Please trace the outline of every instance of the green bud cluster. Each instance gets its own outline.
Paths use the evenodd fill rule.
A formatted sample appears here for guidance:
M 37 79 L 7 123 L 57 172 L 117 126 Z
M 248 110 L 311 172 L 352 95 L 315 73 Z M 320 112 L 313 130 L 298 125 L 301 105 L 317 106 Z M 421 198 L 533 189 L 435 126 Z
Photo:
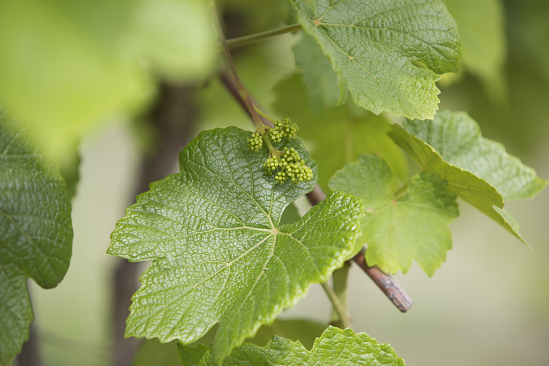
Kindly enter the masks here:
M 258 133 L 253 133 L 251 138 L 247 138 L 248 145 L 248 149 L 252 151 L 258 151 L 262 148 L 263 144 L 263 140 L 260 134 Z
M 274 127 L 268 130 L 268 136 L 271 141 L 275 143 L 281 142 L 282 138 L 287 137 L 294 137 L 297 133 L 299 127 L 288 118 L 284 118 L 275 122 Z
M 266 160 L 264 164 L 265 171 L 265 175 L 275 175 L 275 183 L 283 183 L 290 179 L 293 184 L 297 184 L 300 182 L 307 182 L 311 180 L 313 176 L 310 168 L 305 165 L 305 160 L 300 157 L 298 152 L 293 148 L 284 148 L 280 161 L 276 157 L 272 157 Z

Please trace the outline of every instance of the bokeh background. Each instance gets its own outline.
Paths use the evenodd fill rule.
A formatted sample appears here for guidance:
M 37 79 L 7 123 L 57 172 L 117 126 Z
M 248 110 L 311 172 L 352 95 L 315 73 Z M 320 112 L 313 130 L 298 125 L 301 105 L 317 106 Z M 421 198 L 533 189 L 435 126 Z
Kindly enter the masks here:
M 521 225 L 521 231 L 532 247 L 532 252 L 501 227 L 464 202 L 460 202 L 461 216 L 451 225 L 454 243 L 447 260 L 431 279 L 416 264 L 408 274 L 395 276 L 416 303 L 407 314 L 401 314 L 355 265 L 351 270 L 349 300 L 354 330 L 366 332 L 380 342 L 389 343 L 409 366 L 483 366 L 549 366 L 549 194 L 546 190 L 532 201 L 512 202 L 505 205 Z M 167 141 L 155 121 L 185 119 L 185 127 L 172 145 L 177 147 L 204 129 L 234 125 L 251 130 L 249 119 L 215 77 L 172 77 L 169 60 L 162 59 L 165 73 L 158 73 L 137 93 L 141 102 L 125 109 L 126 113 L 109 114 L 102 126 L 90 128 L 87 124 L 78 148 L 64 147 L 66 172 L 74 181 L 79 177 L 73 202 L 73 222 L 75 234 L 71 266 L 63 282 L 54 290 L 43 290 L 29 280 L 29 289 L 34 309 L 36 337 L 43 365 L 60 366 L 70 365 L 99 366 L 117 364 L 111 348 L 116 345 L 112 304 L 116 294 L 114 273 L 121 267 L 121 261 L 106 254 L 110 234 L 143 183 L 143 170 L 158 154 L 158 143 Z M 481 126 L 484 136 L 504 143 L 508 151 L 536 169 L 541 177 L 549 177 L 549 2 L 545 0 L 446 0 L 449 10 L 457 20 L 464 45 L 462 69 L 458 75 L 445 75 L 440 82 L 440 109 L 466 110 Z M 278 81 L 296 71 L 292 47 L 302 36 L 297 32 L 233 50 L 235 62 L 245 84 L 260 104 L 269 110 L 275 98 L 271 90 Z M 219 2 L 226 28 L 227 39 L 283 26 L 291 14 L 284 0 L 226 0 Z M 316 285 L 295 308 L 285 311 L 280 317 L 284 319 L 298 318 L 326 322 L 330 315 L 330 305 L 320 286 Z M 177 365 L 177 353 L 174 344 L 162 347 L 150 346 L 153 362 L 160 365 Z M 177 171 L 174 151 L 163 151 L 165 171 Z M 129 287 L 136 286 L 136 277 L 147 265 L 134 263 Z M 161 117 L 166 104 L 175 105 L 174 116 Z M 301 211 L 308 209 L 304 200 L 298 204 Z M 79 159 L 78 176 L 73 168 Z M 116 71 L 108 77 L 116 78 Z

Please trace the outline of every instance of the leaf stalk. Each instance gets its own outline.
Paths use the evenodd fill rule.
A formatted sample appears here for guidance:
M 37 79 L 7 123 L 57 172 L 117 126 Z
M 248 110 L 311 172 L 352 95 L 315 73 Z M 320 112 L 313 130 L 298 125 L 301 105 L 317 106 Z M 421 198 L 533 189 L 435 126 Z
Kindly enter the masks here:
M 332 275 L 333 286 L 333 290 L 343 308 L 344 312 L 348 314 L 348 303 L 347 298 L 348 278 L 350 266 L 350 262 L 345 262 L 343 267 L 335 270 Z M 344 326 L 342 319 L 339 315 L 334 306 L 332 313 L 331 324 L 336 327 L 343 328 Z
M 299 24 L 293 24 L 282 28 L 276 29 L 254 34 L 232 39 L 226 41 L 229 48 L 233 48 L 250 44 L 267 39 L 280 35 L 292 32 L 302 29 L 302 25 L 298 23 Z
M 322 286 L 332 304 L 335 311 L 339 317 L 340 324 L 342 329 L 350 328 L 350 319 L 344 307 L 331 287 L 326 283 L 321 283 Z

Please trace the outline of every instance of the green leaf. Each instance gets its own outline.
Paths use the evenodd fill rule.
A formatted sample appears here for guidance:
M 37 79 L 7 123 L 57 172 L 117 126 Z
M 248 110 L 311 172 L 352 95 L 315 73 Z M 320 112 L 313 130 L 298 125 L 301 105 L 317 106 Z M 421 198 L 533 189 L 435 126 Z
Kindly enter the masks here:
M 439 74 L 457 71 L 459 60 L 459 38 L 456 24 L 440 0 L 371 0 L 358 2 L 353 0 L 330 1 L 326 0 L 317 0 L 314 11 L 301 0 L 290 0 L 298 12 L 298 20 L 303 26 L 306 32 L 315 38 L 330 61 L 338 76 L 339 85 L 342 90 L 349 89 L 356 104 L 378 114 L 383 111 L 412 118 L 431 118 L 437 109 L 439 91 L 434 83 L 440 78 Z
M 307 106 L 306 91 L 300 74 L 295 74 L 278 82 L 274 89 L 276 97 L 273 107 L 274 111 L 282 117 L 289 117 L 298 124 L 299 128 L 298 136 L 306 140 L 311 146 L 312 156 L 319 164 L 319 184 L 323 189 L 328 190 L 328 181 L 331 176 L 346 163 L 356 159 L 358 154 L 369 153 L 375 153 L 385 159 L 396 174 L 395 180 L 408 181 L 408 164 L 404 155 L 401 150 L 386 134 L 391 128 L 388 119 L 383 115 L 377 116 L 361 108 L 355 107 L 350 101 L 345 105 L 335 108 L 327 109 L 323 114 L 316 116 Z
M 126 216 L 117 223 L 108 252 L 132 261 L 154 261 L 141 278 L 143 285 L 134 296 L 126 331 L 127 336 L 158 338 L 164 343 L 177 338 L 184 343 L 191 343 L 203 336 L 213 325 L 220 322 L 213 348 L 214 359 L 218 363 L 246 338 L 253 336 L 261 324 L 270 324 L 283 309 L 294 305 L 308 290 L 312 283 L 324 282 L 354 249 L 354 242 L 359 234 L 358 220 L 363 210 L 359 199 L 337 192 L 313 208 L 296 224 L 278 226 L 285 207 L 299 197 L 312 190 L 316 182 L 316 164 L 297 139 L 290 139 L 284 146 L 295 148 L 314 172 L 315 179 L 303 184 L 293 185 L 289 183 L 275 185 L 273 177 L 264 175 L 262 165 L 268 156 L 268 151 L 252 152 L 247 149 L 247 140 L 252 134 L 234 127 L 203 132 L 182 151 L 179 157 L 181 172 L 151 184 L 151 190 L 137 197 L 137 203 L 128 208 Z
M 284 338 L 276 337 L 264 348 L 249 344 L 245 344 L 233 351 L 230 357 L 226 358 L 223 362 L 223 366 L 242 365 L 364 365 L 405 366 L 404 360 L 398 358 L 395 351 L 387 344 L 378 344 L 376 340 L 363 333 L 356 334 L 350 329 L 343 330 L 330 326 L 315 342 L 310 352 L 299 342 L 293 342 Z M 183 366 L 202 366 L 213 365 L 211 357 L 210 348 L 203 346 L 194 348 L 178 344 L 181 361 Z
M 337 76 L 334 72 L 330 63 L 322 52 L 314 38 L 304 33 L 301 41 L 293 47 L 296 65 L 303 70 L 303 79 L 307 92 L 309 103 L 314 114 L 318 116 L 329 108 L 336 106 L 339 102 L 343 102 L 346 97 L 347 89 L 339 89 L 338 84 Z
M 73 233 L 71 221 L 71 204 L 64 181 L 49 157 L 42 153 L 37 144 L 31 141 L 28 132 L 0 111 L 0 295 L 0 361 L 0 365 L 8 365 L 11 359 L 21 351 L 22 344 L 28 337 L 28 327 L 33 318 L 31 306 L 26 287 L 27 278 L 33 278 L 42 288 L 53 288 L 62 280 L 69 266 Z
M 505 90 L 505 85 L 503 81 L 503 68 L 507 51 L 506 43 L 504 10 L 500 0 L 443 0 L 452 16 L 457 22 L 462 43 L 462 62 L 466 70 L 472 73 L 481 79 L 489 93 L 495 97 L 501 97 Z
M 16 117 L 39 135 L 48 149 L 59 154 L 67 153 L 81 134 L 94 130 L 109 119 L 134 113 L 152 93 L 153 84 L 149 72 L 180 81 L 202 77 L 212 69 L 217 52 L 207 2 L 195 0 L 106 0 L 84 1 L 58 0 L 8 0 L 0 2 L 0 57 L 0 98 L 3 105 Z
M 405 120 L 402 127 L 395 125 L 389 135 L 403 148 L 407 151 L 423 170 L 438 175 L 447 181 L 449 190 L 453 192 L 499 223 L 525 243 L 518 230 L 518 225 L 509 214 L 503 211 L 504 199 L 521 199 L 530 198 L 545 188 L 547 181 L 538 177 L 533 169 L 523 165 L 520 160 L 506 153 L 504 147 L 499 143 L 483 138 L 478 124 L 464 112 L 443 111 L 437 114 L 432 121 Z
M 447 182 L 434 175 L 423 172 L 413 177 L 406 194 L 396 197 L 391 188 L 392 173 L 388 165 L 381 159 L 372 155 L 359 155 L 358 161 L 347 165 L 332 177 L 329 184 L 333 190 L 339 190 L 362 199 L 365 207 L 365 215 L 361 220 L 362 235 L 357 242 L 367 245 L 366 258 L 369 266 L 377 265 L 382 271 L 393 274 L 401 270 L 405 274 L 411 267 L 413 258 L 428 275 L 432 276 L 446 259 L 446 252 L 452 248 L 452 237 L 448 226 L 459 214 L 456 196 L 447 189 Z
M 261 326 L 254 337 L 245 341 L 263 347 L 275 336 L 286 338 L 295 341 L 300 341 L 306 349 L 311 349 L 316 338 L 321 336 L 328 325 L 306 320 L 281 320 L 277 319 L 272 325 L 265 325 Z M 164 366 L 177 366 L 182 365 L 177 350 L 177 341 L 162 344 L 156 340 L 146 340 L 139 348 L 132 364 L 134 366 L 149 366 L 153 364 L 158 364 Z M 214 327 L 203 337 L 193 344 L 210 346 L 214 342 L 215 332 L 217 327 Z

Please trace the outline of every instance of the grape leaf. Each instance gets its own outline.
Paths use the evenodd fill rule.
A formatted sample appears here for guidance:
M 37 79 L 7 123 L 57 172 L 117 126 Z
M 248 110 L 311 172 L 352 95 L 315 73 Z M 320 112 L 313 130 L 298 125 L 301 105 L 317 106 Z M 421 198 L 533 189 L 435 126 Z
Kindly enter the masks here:
M 313 113 L 318 116 L 329 108 L 335 106 L 339 103 L 345 100 L 347 90 L 338 88 L 338 83 L 337 76 L 334 72 L 330 63 L 322 52 L 314 38 L 304 33 L 301 40 L 293 48 L 296 65 L 303 71 L 303 81 L 306 88 L 309 104 Z
M 278 82 L 274 89 L 276 97 L 273 106 L 274 111 L 282 117 L 289 117 L 300 126 L 298 135 L 311 145 L 312 156 L 319 164 L 319 184 L 323 189 L 328 190 L 328 181 L 331 176 L 346 163 L 354 160 L 359 153 L 375 153 L 384 158 L 400 180 L 407 181 L 408 177 L 408 165 L 405 157 L 401 150 L 386 134 L 390 129 L 389 120 L 382 115 L 376 116 L 369 112 L 355 106 L 350 102 L 340 107 L 328 109 L 322 114 L 317 117 L 307 106 L 306 91 L 300 74 L 295 74 Z
M 22 344 L 28 337 L 28 326 L 33 319 L 32 310 L 26 287 L 27 278 L 33 278 L 42 288 L 53 288 L 62 280 L 67 271 L 71 255 L 73 233 L 71 221 L 71 204 L 64 181 L 57 169 L 50 160 L 31 139 L 27 131 L 0 111 L 0 295 L 0 361 L 0 365 L 8 365 L 11 359 L 21 351 Z
M 533 169 L 523 165 L 520 160 L 506 153 L 504 147 L 499 143 L 483 138 L 478 124 L 465 113 L 459 112 L 444 111 L 437 114 L 432 121 L 405 120 L 402 127 L 395 125 L 389 134 L 425 171 L 436 174 L 448 181 L 448 189 L 456 194 L 496 221 L 526 244 L 519 232 L 518 225 L 507 212 L 503 211 L 504 199 L 521 199 L 530 198 L 542 191 L 548 182 L 538 177 Z
M 462 43 L 462 63 L 466 70 L 480 78 L 490 95 L 497 98 L 506 91 L 502 73 L 507 51 L 506 43 L 504 11 L 502 5 L 499 0 L 443 0 L 452 16 L 457 22 Z
M 225 358 L 223 366 L 238 365 L 354 365 L 405 366 L 404 360 L 398 358 L 395 351 L 387 344 L 378 344 L 376 340 L 363 333 L 355 334 L 351 328 L 343 330 L 330 326 L 315 342 L 310 352 L 299 342 L 293 342 L 287 339 L 276 337 L 264 348 L 251 344 L 245 344 L 234 350 L 230 357 Z M 181 361 L 183 366 L 202 366 L 213 365 L 211 358 L 211 352 L 209 347 L 201 346 L 194 348 L 178 344 Z
M 359 234 L 358 221 L 363 210 L 359 199 L 337 192 L 312 209 L 295 224 L 278 226 L 285 206 L 313 188 L 316 182 L 317 167 L 299 141 L 293 138 L 281 145 L 295 148 L 311 168 L 316 178 L 306 183 L 275 185 L 273 177 L 264 175 L 262 165 L 269 155 L 265 146 L 259 153 L 247 150 L 247 140 L 252 134 L 234 127 L 203 132 L 181 151 L 179 158 L 181 171 L 151 185 L 151 190 L 138 196 L 137 203 L 128 208 L 126 216 L 117 223 L 108 252 L 132 261 L 154 261 L 141 278 L 143 285 L 134 295 L 126 331 L 127 336 L 158 338 L 164 343 L 177 338 L 184 343 L 191 343 L 203 336 L 213 325 L 220 322 L 213 348 L 213 356 L 217 364 L 246 338 L 253 336 L 261 324 L 271 323 L 284 308 L 292 306 L 305 294 L 312 283 L 326 281 L 331 274 L 353 252 L 356 238 Z
M 434 83 L 440 78 L 439 74 L 457 71 L 459 60 L 459 38 L 456 24 L 441 1 L 437 0 L 371 0 L 359 2 L 352 0 L 317 0 L 314 11 L 301 0 L 290 0 L 298 12 L 297 20 L 302 24 L 305 31 L 316 39 L 338 75 L 339 85 L 342 90 L 349 89 L 356 104 L 378 114 L 383 111 L 412 118 L 431 118 L 437 109 L 439 91 Z
M 447 190 L 447 182 L 435 175 L 422 172 L 411 179 L 407 194 L 396 197 L 391 188 L 392 173 L 385 161 L 373 155 L 359 155 L 358 161 L 349 164 L 334 174 L 329 183 L 331 189 L 341 191 L 363 199 L 366 214 L 361 220 L 362 235 L 357 242 L 367 245 L 366 258 L 369 266 L 377 265 L 382 271 L 393 274 L 401 270 L 405 274 L 411 267 L 413 258 L 428 275 L 432 276 L 446 259 L 446 253 L 452 246 L 452 239 L 448 224 L 459 215 L 456 195 Z
M 217 53 L 208 4 L 204 1 L 188 0 L 106 0 L 84 1 L 56 0 L 35 0 L 17 1 L 0 1 L 0 61 L 0 98 L 4 106 L 23 123 L 27 124 L 43 138 L 43 142 L 48 149 L 60 154 L 70 151 L 74 142 L 83 133 L 93 130 L 109 119 L 133 112 L 143 104 L 144 99 L 151 96 L 153 87 L 149 72 L 177 81 L 204 77 L 213 67 Z

